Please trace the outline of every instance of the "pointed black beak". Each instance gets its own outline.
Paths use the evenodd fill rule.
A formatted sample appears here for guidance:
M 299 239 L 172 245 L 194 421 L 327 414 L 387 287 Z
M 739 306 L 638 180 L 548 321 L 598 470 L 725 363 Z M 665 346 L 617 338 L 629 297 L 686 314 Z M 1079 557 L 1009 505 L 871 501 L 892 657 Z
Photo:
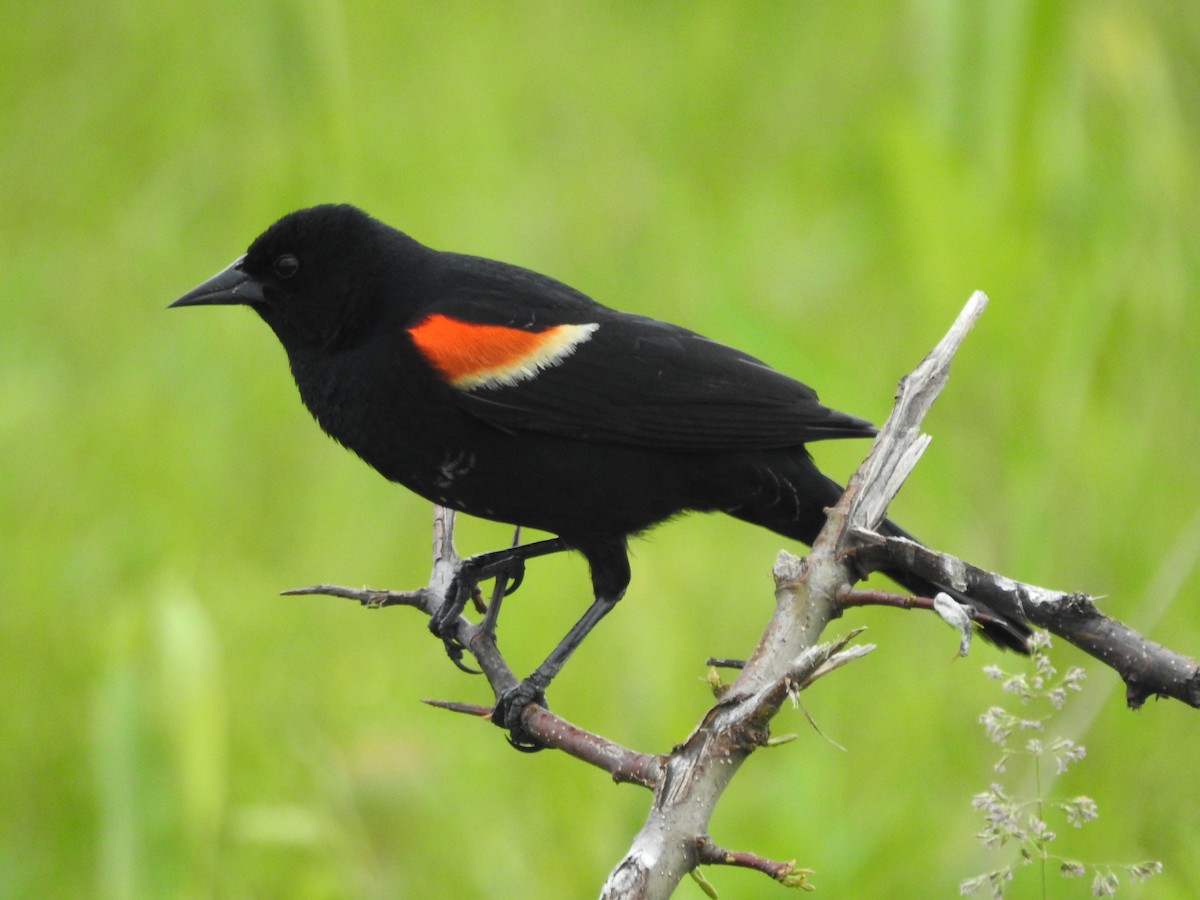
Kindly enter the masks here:
M 209 279 L 171 303 L 167 308 L 201 305 L 254 305 L 262 303 L 264 299 L 261 282 L 242 271 L 240 267 L 244 260 L 244 255 Z

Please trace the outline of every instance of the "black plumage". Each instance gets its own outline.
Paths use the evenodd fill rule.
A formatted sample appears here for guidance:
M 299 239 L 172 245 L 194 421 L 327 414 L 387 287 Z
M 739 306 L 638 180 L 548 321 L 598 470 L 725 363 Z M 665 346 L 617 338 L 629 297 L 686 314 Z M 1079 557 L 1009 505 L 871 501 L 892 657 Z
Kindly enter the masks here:
M 630 578 L 626 539 L 686 510 L 721 511 L 811 545 L 842 488 L 818 471 L 804 445 L 822 439 L 873 436 L 867 421 L 822 406 L 814 390 L 740 351 L 671 324 L 607 308 L 550 277 L 504 263 L 430 249 L 350 206 L 320 206 L 286 215 L 255 240 L 244 257 L 171 305 L 246 304 L 273 328 L 285 349 L 301 397 L 322 428 L 386 477 L 439 504 L 485 518 L 536 528 L 558 536 L 524 551 L 486 554 L 465 570 L 431 626 L 448 641 L 452 625 L 478 578 L 518 569 L 524 558 L 569 547 L 585 555 L 591 570 L 596 602 L 543 666 L 498 705 L 497 718 L 512 728 L 525 702 L 539 696 L 574 646 L 623 594 Z M 984 635 L 1003 645 L 1024 650 L 1027 626 L 996 617 Z M 929 596 L 940 588 L 904 573 L 888 573 L 911 591 Z M 883 531 L 904 534 L 885 521 Z

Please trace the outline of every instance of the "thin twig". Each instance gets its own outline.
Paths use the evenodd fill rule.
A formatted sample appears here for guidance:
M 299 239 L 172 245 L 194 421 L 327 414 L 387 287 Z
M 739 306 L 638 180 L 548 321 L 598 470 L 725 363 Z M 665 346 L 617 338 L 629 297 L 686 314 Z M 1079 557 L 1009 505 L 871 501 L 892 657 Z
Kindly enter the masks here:
M 719 846 L 706 835 L 697 839 L 696 845 L 699 865 L 722 865 L 746 868 L 761 872 L 785 886 L 811 891 L 816 889 L 805 880 L 814 870 L 798 867 L 795 860 L 785 861 L 774 861 L 749 852 L 729 851 Z
M 326 595 L 355 600 L 365 607 L 371 609 L 402 605 L 423 609 L 428 605 L 429 588 L 406 591 L 397 591 L 366 588 L 352 588 L 329 584 L 319 584 L 289 589 L 280 592 L 280 596 Z

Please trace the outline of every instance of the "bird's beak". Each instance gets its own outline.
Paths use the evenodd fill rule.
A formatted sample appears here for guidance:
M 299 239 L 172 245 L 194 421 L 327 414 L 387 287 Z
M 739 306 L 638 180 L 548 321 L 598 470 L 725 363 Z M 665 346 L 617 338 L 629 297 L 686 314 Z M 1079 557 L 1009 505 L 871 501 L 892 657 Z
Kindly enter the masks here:
M 264 299 L 261 282 L 247 274 L 240 267 L 246 257 L 242 256 L 221 271 L 170 304 L 167 308 L 201 305 L 254 305 L 262 303 Z

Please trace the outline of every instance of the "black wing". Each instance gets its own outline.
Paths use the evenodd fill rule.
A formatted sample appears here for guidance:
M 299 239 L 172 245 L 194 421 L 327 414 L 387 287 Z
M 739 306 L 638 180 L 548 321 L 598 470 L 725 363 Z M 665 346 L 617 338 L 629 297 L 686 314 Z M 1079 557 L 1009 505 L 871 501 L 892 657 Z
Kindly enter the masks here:
M 486 384 L 453 392 L 457 402 L 474 416 L 507 431 L 535 431 L 569 438 L 678 451 L 731 451 L 785 447 L 828 438 L 872 436 L 876 431 L 867 421 L 824 407 L 811 388 L 786 376 L 753 357 L 679 327 L 636 316 L 609 314 L 569 355 L 511 384 Z
M 494 261 L 454 254 L 439 254 L 453 271 L 452 288 L 435 303 L 436 312 L 460 321 L 537 332 L 562 325 L 595 326 L 562 357 L 529 368 L 507 381 L 493 381 L 453 390 L 456 402 L 476 417 L 506 431 L 533 431 L 581 440 L 678 451 L 734 451 L 787 447 L 821 439 L 874 436 L 875 428 L 865 420 L 824 407 L 813 390 L 747 354 L 675 325 L 606 308 L 570 287 L 538 273 Z

